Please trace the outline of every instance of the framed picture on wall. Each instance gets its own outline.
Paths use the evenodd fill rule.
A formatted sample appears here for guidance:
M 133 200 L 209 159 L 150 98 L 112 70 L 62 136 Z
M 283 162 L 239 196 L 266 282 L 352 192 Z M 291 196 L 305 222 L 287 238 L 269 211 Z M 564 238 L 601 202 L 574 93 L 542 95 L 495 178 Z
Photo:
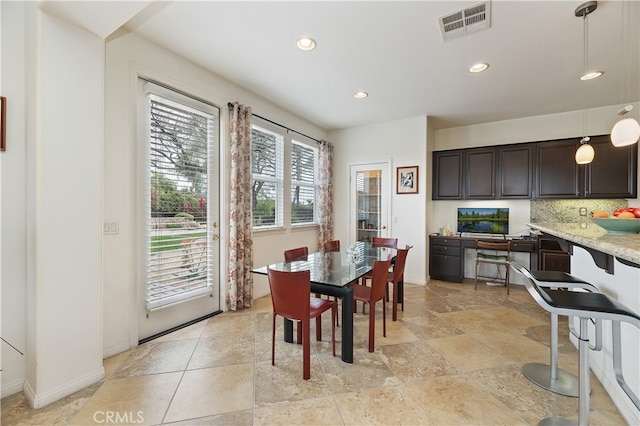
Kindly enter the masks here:
M 396 194 L 418 194 L 418 166 L 407 166 L 405 167 L 397 167 L 396 184 Z

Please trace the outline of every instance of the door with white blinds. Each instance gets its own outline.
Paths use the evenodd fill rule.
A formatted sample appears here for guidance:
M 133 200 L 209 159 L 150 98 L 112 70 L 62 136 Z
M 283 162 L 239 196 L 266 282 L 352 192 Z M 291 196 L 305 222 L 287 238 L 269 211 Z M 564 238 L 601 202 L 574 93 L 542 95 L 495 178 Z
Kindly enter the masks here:
M 391 191 L 389 185 L 390 167 L 388 162 L 350 165 L 350 241 L 371 241 L 373 237 L 389 237 L 391 232 L 388 219 L 390 195 Z
M 149 82 L 141 81 L 141 101 L 142 135 L 139 153 L 139 249 L 140 256 L 139 291 L 140 295 L 139 338 L 144 339 L 219 311 L 219 166 L 219 109 L 209 104 Z

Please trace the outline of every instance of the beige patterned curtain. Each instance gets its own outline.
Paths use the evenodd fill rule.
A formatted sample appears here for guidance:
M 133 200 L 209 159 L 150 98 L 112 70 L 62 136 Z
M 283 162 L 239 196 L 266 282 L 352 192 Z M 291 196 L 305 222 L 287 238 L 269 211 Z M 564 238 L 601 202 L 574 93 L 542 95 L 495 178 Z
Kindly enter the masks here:
M 319 189 L 318 194 L 319 216 L 319 228 L 318 237 L 319 249 L 322 249 L 322 246 L 325 242 L 333 239 L 333 192 L 332 188 L 333 182 L 333 145 L 327 141 L 321 141 L 319 144 Z
M 230 152 L 231 156 L 230 173 L 230 201 L 228 286 L 226 292 L 226 304 L 228 309 L 234 310 L 250 307 L 252 303 L 253 285 L 251 270 L 253 262 L 252 251 L 251 184 L 251 107 L 239 105 L 237 102 L 229 105 L 230 123 Z

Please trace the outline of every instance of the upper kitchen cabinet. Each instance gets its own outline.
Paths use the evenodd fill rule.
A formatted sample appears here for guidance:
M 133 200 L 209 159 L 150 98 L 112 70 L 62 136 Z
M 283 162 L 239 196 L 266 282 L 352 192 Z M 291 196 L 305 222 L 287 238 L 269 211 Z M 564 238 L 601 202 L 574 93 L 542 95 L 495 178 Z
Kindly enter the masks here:
M 465 199 L 490 199 L 495 198 L 496 155 L 496 148 L 484 148 L 482 149 L 472 149 L 465 151 L 465 159 L 464 176 L 465 188 L 464 193 Z
M 497 152 L 498 162 L 496 188 L 497 198 L 504 199 L 530 199 L 532 195 L 533 181 L 533 167 L 534 147 L 530 144 L 521 144 L 512 146 L 498 147 Z
M 594 147 L 595 155 L 594 159 L 591 163 L 584 165 L 575 164 L 575 153 L 579 145 L 578 138 L 549 142 L 537 143 L 536 199 L 601 198 L 637 198 L 637 145 L 616 148 L 611 144 L 609 135 L 591 137 L 590 144 Z
M 437 200 L 458 200 L 463 199 L 462 182 L 463 156 L 464 150 L 455 150 L 453 151 L 437 151 L 433 152 L 433 164 L 432 199 Z
M 638 146 L 615 147 L 611 144 L 609 135 L 592 137 L 590 142 L 596 152 L 592 164 L 578 165 L 575 161 L 575 153 L 579 145 L 579 137 L 568 139 L 446 151 L 433 152 L 433 200 L 532 199 L 637 198 Z
M 575 160 L 575 152 L 578 146 L 577 140 L 573 139 L 571 140 L 565 140 L 549 142 L 545 142 L 537 144 L 537 161 L 535 198 L 544 199 L 566 199 L 579 198 L 581 194 L 580 183 L 580 170 Z
M 433 200 L 460 199 L 524 199 L 531 198 L 532 189 L 533 157 L 533 147 L 530 143 L 497 147 L 477 148 L 464 150 L 438 151 L 433 153 L 434 174 L 433 179 Z
M 612 145 L 609 136 L 599 136 L 591 139 L 590 143 L 594 147 L 595 153 L 594 160 L 585 166 L 585 198 L 637 198 L 637 170 L 638 148 L 637 144 L 623 147 L 616 147 Z

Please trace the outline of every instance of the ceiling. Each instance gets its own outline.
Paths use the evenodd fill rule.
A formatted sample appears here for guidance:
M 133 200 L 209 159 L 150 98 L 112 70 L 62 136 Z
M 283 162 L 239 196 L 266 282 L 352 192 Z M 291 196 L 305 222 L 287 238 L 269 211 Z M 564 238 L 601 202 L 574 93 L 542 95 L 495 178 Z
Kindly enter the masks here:
M 606 71 L 601 78 L 586 82 L 577 79 L 584 71 L 584 20 L 573 13 L 582 1 L 491 1 L 490 28 L 443 42 L 438 19 L 481 1 L 445 1 L 255 2 L 183 1 L 150 3 L 126 24 L 126 28 L 255 93 L 327 130 L 346 128 L 417 116 L 430 116 L 437 129 L 619 104 L 640 100 L 640 1 L 599 1 L 597 10 L 588 16 L 588 68 Z M 302 36 L 312 37 L 318 44 L 315 50 L 307 52 L 296 49 L 296 40 Z M 487 62 L 491 66 L 485 73 L 471 74 L 467 70 L 475 62 Z M 358 101 L 352 94 L 359 90 L 368 91 L 369 97 Z

